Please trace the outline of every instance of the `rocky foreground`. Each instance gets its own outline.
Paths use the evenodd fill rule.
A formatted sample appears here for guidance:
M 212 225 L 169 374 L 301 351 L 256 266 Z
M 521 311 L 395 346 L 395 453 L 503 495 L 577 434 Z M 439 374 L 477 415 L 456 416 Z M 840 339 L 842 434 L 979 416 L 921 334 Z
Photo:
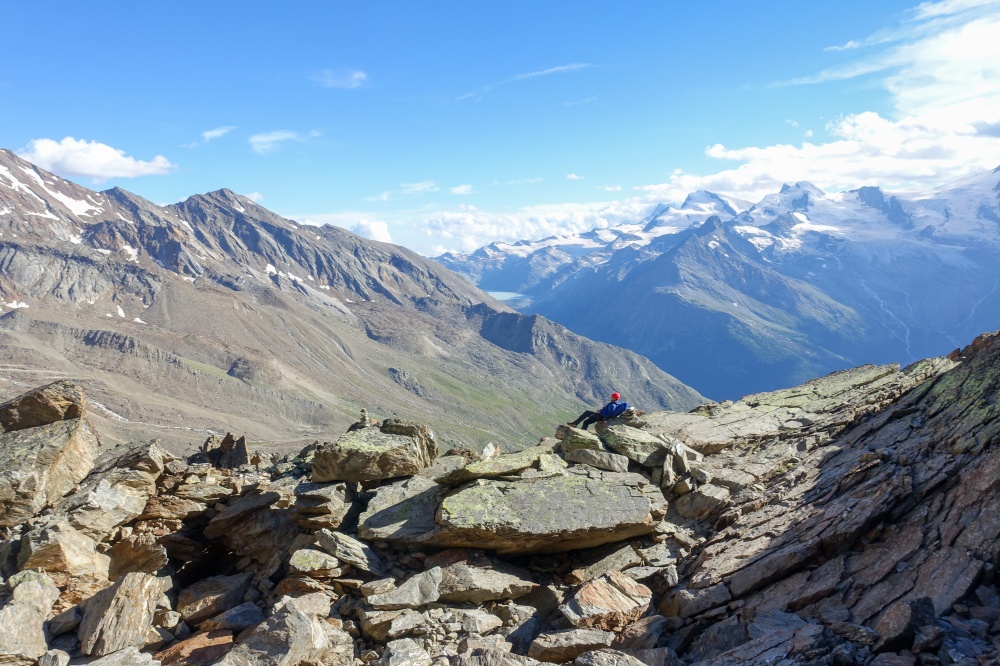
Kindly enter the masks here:
M 995 572 L 1000 559 L 1000 336 L 993 333 L 946 359 L 931 359 L 906 368 L 866 366 L 785 390 L 707 406 L 690 413 L 638 413 L 599 426 L 597 435 L 566 426 L 530 449 L 506 454 L 453 450 L 441 456 L 432 432 L 416 423 L 362 419 L 340 438 L 281 459 L 248 450 L 243 439 L 211 440 L 188 462 L 176 458 L 153 442 L 102 452 L 80 388 L 62 381 L 0 405 L 0 664 L 310 666 L 527 666 L 550 663 L 580 666 L 672 666 L 682 664 L 992 664 L 1000 658 L 1000 599 Z

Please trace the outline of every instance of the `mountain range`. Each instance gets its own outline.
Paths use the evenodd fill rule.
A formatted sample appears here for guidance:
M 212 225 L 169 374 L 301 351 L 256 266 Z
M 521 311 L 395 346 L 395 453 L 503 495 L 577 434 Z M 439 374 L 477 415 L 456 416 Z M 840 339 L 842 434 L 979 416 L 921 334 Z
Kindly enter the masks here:
M 628 348 L 649 357 L 661 368 L 713 399 L 729 399 L 792 385 L 829 372 L 866 363 L 905 362 L 948 352 L 979 332 L 1000 327 L 1000 167 L 933 190 L 890 193 L 872 185 L 841 193 L 827 193 L 807 182 L 794 183 L 752 204 L 700 190 L 679 204 L 660 204 L 640 222 L 580 234 L 540 240 L 490 244 L 468 255 L 444 254 L 436 260 L 502 298 L 523 312 L 538 313 L 582 335 Z
M 638 406 L 686 410 L 705 399 L 637 354 L 583 338 L 542 317 L 517 313 L 436 263 L 400 247 L 367 240 L 334 226 L 300 226 L 225 188 L 162 207 L 118 187 L 98 193 L 38 168 L 6 150 L 0 150 L 0 387 L 10 396 L 32 385 L 68 376 L 86 388 L 106 439 L 134 438 L 137 432 L 181 449 L 230 430 L 250 439 L 294 446 L 344 430 L 366 407 L 373 417 L 417 418 L 433 427 L 448 424 L 437 436 L 444 446 L 481 448 L 489 442 L 511 449 L 533 443 L 531 433 L 550 430 L 553 414 L 567 417 L 619 390 Z

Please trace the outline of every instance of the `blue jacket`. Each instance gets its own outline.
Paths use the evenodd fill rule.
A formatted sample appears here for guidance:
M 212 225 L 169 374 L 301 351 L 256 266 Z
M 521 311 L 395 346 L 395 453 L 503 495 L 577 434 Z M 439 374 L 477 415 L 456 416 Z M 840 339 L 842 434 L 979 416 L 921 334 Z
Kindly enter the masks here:
M 610 402 L 601 409 L 599 414 L 602 419 L 609 419 L 618 416 L 630 408 L 627 402 L 619 400 Z

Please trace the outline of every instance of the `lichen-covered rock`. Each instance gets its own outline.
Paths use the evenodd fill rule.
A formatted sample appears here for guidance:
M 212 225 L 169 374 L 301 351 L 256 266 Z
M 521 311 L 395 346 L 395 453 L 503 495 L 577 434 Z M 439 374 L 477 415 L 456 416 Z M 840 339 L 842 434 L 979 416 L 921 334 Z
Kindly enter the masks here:
M 634 461 L 645 467 L 654 468 L 662 466 L 670 447 L 668 442 L 652 433 L 623 425 L 613 425 L 604 427 L 599 430 L 600 437 L 609 449 Z
M 438 531 L 435 515 L 442 499 L 447 492 L 447 488 L 422 475 L 380 486 L 359 519 L 358 533 L 361 538 L 371 540 L 397 540 L 414 543 L 430 539 Z
M 86 400 L 81 387 L 66 380 L 61 380 L 32 390 L 0 405 L 0 429 L 7 432 L 47 425 L 58 421 L 83 418 L 86 411 Z
M 599 437 L 595 434 L 585 430 L 567 425 L 562 425 L 557 428 L 556 434 L 556 438 L 560 440 L 559 448 L 564 454 L 574 450 L 583 449 L 601 451 L 605 450 L 604 446 Z
M 506 553 L 528 553 L 557 552 L 594 546 L 652 532 L 667 507 L 659 490 L 640 475 L 609 473 L 582 467 L 569 470 L 567 475 L 514 481 L 478 480 L 446 496 L 440 506 L 437 521 L 442 530 L 426 543 L 434 545 L 480 548 Z
M 628 472 L 629 460 L 626 456 L 606 451 L 583 448 L 568 450 L 563 455 L 564 459 L 570 462 L 589 465 L 599 469 L 616 472 Z
M 326 552 L 344 562 L 364 571 L 380 576 L 386 574 L 386 566 L 372 549 L 365 544 L 345 534 L 328 530 L 322 530 L 316 534 L 317 544 Z
M 355 482 L 386 479 L 413 475 L 432 464 L 438 454 L 438 447 L 425 426 L 387 421 L 379 428 L 363 428 L 345 433 L 336 442 L 323 444 L 316 452 L 312 465 L 312 482 L 349 481 Z
M 451 473 L 438 478 L 439 483 L 447 485 L 459 485 L 475 479 L 486 478 L 494 478 L 512 475 L 532 467 L 538 467 L 542 458 L 552 454 L 552 446 L 538 445 L 514 453 L 504 454 L 473 462 Z
M 299 549 L 293 553 L 288 562 L 290 572 L 301 573 L 317 578 L 336 577 L 342 574 L 343 568 L 341 561 L 332 555 L 322 551 L 313 549 Z
M 0 527 L 11 527 L 24 523 L 74 489 L 75 485 L 84 479 L 94 466 L 99 446 L 99 442 L 87 418 L 76 418 L 0 434 Z

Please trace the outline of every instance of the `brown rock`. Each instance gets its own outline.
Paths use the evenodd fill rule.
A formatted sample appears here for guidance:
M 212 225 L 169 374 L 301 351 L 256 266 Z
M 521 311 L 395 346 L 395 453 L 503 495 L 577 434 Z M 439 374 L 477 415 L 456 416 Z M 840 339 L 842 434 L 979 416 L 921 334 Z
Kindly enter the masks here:
M 0 434 L 0 527 L 11 527 L 24 523 L 68 493 L 90 472 L 96 460 L 99 442 L 87 418 L 77 418 Z
M 380 428 L 363 428 L 346 433 L 333 443 L 325 443 L 317 449 L 312 465 L 312 482 L 377 480 L 414 475 L 432 463 L 438 454 L 438 448 L 426 426 L 387 420 Z
M 163 666 L 206 666 L 214 663 L 225 656 L 234 647 L 232 631 L 224 630 L 211 631 L 199 633 L 185 640 L 175 643 L 168 648 L 157 653 L 154 658 L 159 660 Z
M 178 596 L 177 609 L 187 623 L 195 627 L 202 621 L 240 604 L 250 584 L 251 574 L 237 574 L 230 576 L 215 576 L 204 579 L 182 590 Z
M 7 432 L 47 425 L 63 420 L 78 419 L 84 416 L 86 409 L 86 400 L 81 387 L 66 380 L 60 380 L 25 393 L 0 405 L 0 427 Z
M 616 571 L 612 571 L 596 579 L 583 583 L 558 609 L 577 628 L 593 628 L 612 631 L 619 630 L 638 619 L 649 609 L 653 594 L 647 587 Z
M 143 573 L 128 573 L 109 588 L 100 592 L 86 603 L 83 619 L 78 630 L 81 652 L 93 656 L 104 656 L 129 647 L 140 647 L 144 645 L 150 628 L 158 600 L 163 592 L 163 583 L 156 577 Z
M 108 577 L 113 580 L 127 573 L 136 572 L 155 574 L 168 564 L 168 557 L 166 549 L 160 545 L 152 534 L 132 534 L 117 541 L 109 552 L 110 562 Z
M 47 652 L 46 633 L 42 624 L 51 617 L 51 607 L 60 594 L 50 577 L 42 573 L 27 571 L 12 576 L 6 583 L 12 590 L 12 599 L 0 609 L 0 664 L 29 665 Z

